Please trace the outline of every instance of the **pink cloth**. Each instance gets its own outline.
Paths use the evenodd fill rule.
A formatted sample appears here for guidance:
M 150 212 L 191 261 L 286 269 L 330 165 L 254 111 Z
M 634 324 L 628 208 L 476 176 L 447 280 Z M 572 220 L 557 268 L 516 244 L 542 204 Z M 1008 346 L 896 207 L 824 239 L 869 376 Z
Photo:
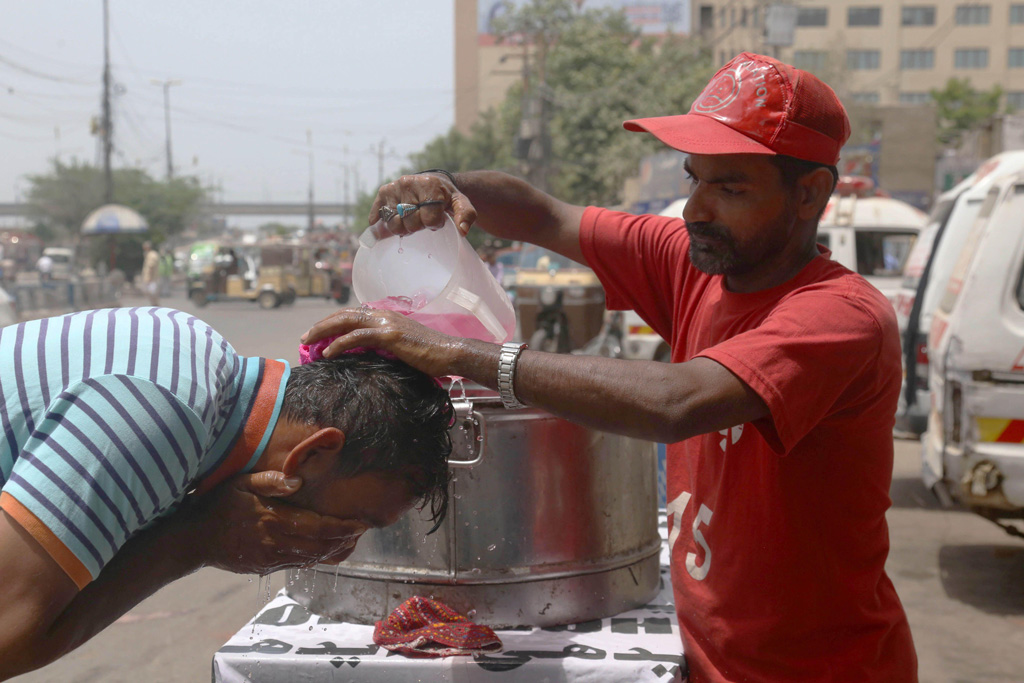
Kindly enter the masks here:
M 300 364 L 306 364 L 323 359 L 323 351 L 339 336 L 334 336 L 319 340 L 311 345 L 303 344 L 299 344 L 299 352 Z M 352 349 L 341 352 L 344 353 L 361 353 L 372 351 L 383 357 L 391 359 L 398 359 L 395 355 L 389 351 L 378 349 L 374 349 L 367 347 L 357 347 Z

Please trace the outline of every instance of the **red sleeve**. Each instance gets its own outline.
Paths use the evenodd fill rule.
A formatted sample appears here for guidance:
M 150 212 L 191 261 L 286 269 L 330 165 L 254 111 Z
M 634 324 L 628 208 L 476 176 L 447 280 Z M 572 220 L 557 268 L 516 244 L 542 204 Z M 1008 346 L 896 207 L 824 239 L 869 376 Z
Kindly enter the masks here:
M 580 245 L 588 265 L 595 271 L 606 291 L 606 305 L 611 310 L 635 310 L 663 339 L 672 340 L 672 319 L 675 308 L 675 297 L 681 292 L 688 256 L 688 238 L 682 219 L 649 215 L 635 215 L 590 206 L 584 213 L 580 227 Z
M 877 405 L 879 396 L 900 372 L 899 343 L 894 311 L 880 295 L 876 297 L 848 279 L 815 286 L 793 293 L 778 305 L 762 324 L 699 353 L 721 364 L 754 390 L 765 402 L 773 419 L 754 424 L 775 451 L 786 454 L 814 427 L 830 416 L 842 411 L 857 411 L 859 406 Z

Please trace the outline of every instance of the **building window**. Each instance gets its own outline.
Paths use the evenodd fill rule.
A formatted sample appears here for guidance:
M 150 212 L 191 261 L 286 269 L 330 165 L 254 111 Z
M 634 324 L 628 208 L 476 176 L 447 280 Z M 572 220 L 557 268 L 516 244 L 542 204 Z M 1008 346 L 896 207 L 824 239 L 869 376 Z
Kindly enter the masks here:
M 1024 4 L 1012 4 L 1010 8 L 1009 20 L 1011 24 L 1020 24 L 1024 23 Z
M 847 50 L 847 68 L 853 70 L 871 70 L 880 68 L 880 51 L 876 50 Z
M 987 5 L 969 4 L 971 5 L 960 5 L 956 7 L 955 18 L 956 25 L 986 25 L 990 23 L 990 7 Z
M 1010 68 L 1024 68 L 1024 48 L 1010 48 L 1008 52 L 1008 59 L 1007 66 Z
M 880 26 L 881 22 L 881 7 L 850 7 L 848 10 L 848 26 L 852 27 L 875 26 Z
M 925 104 L 931 102 L 931 97 L 929 93 L 925 92 L 901 92 L 899 96 L 899 100 L 901 104 L 912 104 L 910 105 Z
M 824 72 L 827 64 L 828 53 L 826 51 L 810 50 L 795 50 L 793 54 L 793 66 L 806 71 L 819 74 Z
M 748 26 L 749 12 L 748 8 L 744 7 L 741 11 L 740 25 L 744 27 Z
M 752 9 L 752 18 L 751 25 L 756 28 L 760 26 L 760 7 L 756 6 Z
M 930 69 L 934 68 L 934 51 L 930 49 L 913 49 L 911 50 L 902 50 L 900 54 L 900 69 Z
M 1017 110 L 1024 110 L 1024 91 L 1015 91 L 1006 93 L 1007 105 L 1010 109 Z
M 852 101 L 859 104 L 878 104 L 879 100 L 879 94 L 876 90 L 871 92 L 858 92 L 852 93 Z
M 826 7 L 799 7 L 797 15 L 797 27 L 822 27 L 827 26 L 828 11 Z
M 904 26 L 931 26 L 935 25 L 935 6 L 908 6 L 901 9 L 901 24 Z
M 966 69 L 980 69 L 988 67 L 988 49 L 956 49 L 954 55 L 954 67 Z

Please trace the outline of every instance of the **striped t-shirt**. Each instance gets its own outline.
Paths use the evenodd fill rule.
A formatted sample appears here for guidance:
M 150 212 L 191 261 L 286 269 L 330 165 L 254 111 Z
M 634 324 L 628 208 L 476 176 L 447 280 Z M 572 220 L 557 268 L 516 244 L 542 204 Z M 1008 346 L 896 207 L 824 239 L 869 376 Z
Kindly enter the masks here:
M 207 489 L 236 472 L 249 470 L 260 457 L 277 421 L 289 371 L 287 362 L 242 357 L 211 327 L 195 317 L 174 309 L 145 307 L 87 311 L 0 328 L 0 506 L 28 531 L 81 588 L 93 579 L 134 533 L 171 511 L 192 489 Z

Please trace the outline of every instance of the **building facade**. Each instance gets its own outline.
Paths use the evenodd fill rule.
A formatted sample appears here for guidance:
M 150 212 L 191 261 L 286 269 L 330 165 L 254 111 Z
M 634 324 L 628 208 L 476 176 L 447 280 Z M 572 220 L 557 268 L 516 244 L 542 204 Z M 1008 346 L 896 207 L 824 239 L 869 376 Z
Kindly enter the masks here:
M 761 52 L 816 73 L 833 86 L 844 102 L 881 105 L 918 104 L 930 101 L 929 90 L 943 88 L 950 78 L 967 78 L 978 91 L 1001 85 L 1008 107 L 1024 110 L 1024 2 L 1008 0 L 973 2 L 952 0 L 794 0 L 788 2 L 756 0 L 692 0 L 691 15 L 692 30 L 702 37 L 720 65 L 742 50 Z
M 463 133 L 468 133 L 480 114 L 501 103 L 510 87 L 521 80 L 531 57 L 530 47 L 514 43 L 502 43 L 493 32 L 493 21 L 505 11 L 504 0 L 454 0 L 454 48 L 455 128 Z M 633 25 L 646 34 L 689 33 L 690 0 L 573 0 L 580 9 L 595 8 L 607 8 L 623 10 Z M 513 0 L 513 4 L 521 5 L 528 0 Z

